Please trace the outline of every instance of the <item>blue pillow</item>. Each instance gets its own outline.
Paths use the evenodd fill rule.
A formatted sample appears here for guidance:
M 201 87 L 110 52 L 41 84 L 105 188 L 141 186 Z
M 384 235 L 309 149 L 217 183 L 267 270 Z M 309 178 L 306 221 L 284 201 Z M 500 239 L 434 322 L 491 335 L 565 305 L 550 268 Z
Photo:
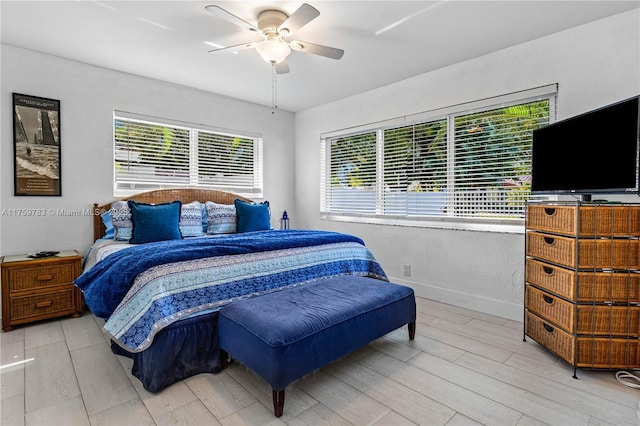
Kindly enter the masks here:
M 267 230 L 271 229 L 269 202 L 267 201 L 259 204 L 249 203 L 236 199 L 234 203 L 236 209 L 237 219 L 237 232 L 247 232 L 252 231 Z
M 178 201 L 162 204 L 150 204 L 138 203 L 132 200 L 128 200 L 128 205 L 131 211 L 132 221 L 133 224 L 132 237 L 129 242 L 132 244 L 139 244 L 151 242 L 178 239 L 182 239 L 179 224 L 181 208 L 182 203 Z
M 103 238 L 108 239 L 114 239 L 115 235 L 115 230 L 113 226 L 112 220 L 111 213 L 110 211 L 107 211 L 103 213 L 102 212 L 101 217 L 102 221 L 106 229 L 105 236 L 104 234 Z

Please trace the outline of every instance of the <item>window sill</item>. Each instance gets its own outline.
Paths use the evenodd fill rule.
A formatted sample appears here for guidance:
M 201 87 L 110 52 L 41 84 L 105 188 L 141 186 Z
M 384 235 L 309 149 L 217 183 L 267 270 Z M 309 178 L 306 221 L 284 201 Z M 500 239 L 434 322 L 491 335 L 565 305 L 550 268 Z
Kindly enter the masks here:
M 361 216 L 352 214 L 346 215 L 341 215 L 333 213 L 321 213 L 321 220 L 356 223 L 381 225 L 388 226 L 400 226 L 420 228 L 442 229 L 463 231 L 486 232 L 517 234 L 525 234 L 524 219 L 505 221 L 507 220 L 477 220 L 471 221 L 463 219 L 447 218 L 415 218 L 381 217 Z

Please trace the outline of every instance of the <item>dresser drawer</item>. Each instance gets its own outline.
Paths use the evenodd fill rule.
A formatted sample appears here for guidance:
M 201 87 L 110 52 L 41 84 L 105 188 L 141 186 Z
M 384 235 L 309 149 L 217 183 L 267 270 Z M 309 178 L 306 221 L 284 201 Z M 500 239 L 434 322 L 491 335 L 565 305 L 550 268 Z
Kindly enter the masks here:
M 575 305 L 549 293 L 544 292 L 530 285 L 526 285 L 525 306 L 529 311 L 533 312 L 569 332 L 573 332 L 575 313 Z
M 41 318 L 46 318 L 50 316 L 55 316 L 62 315 L 66 313 L 74 313 L 77 311 L 76 306 L 77 289 L 70 285 L 69 288 L 53 292 L 40 293 L 28 296 L 16 297 L 11 298 L 10 305 L 10 318 L 12 322 L 17 322 L 20 320 L 30 319 L 34 317 Z
M 624 306 L 598 305 L 594 304 L 576 305 L 566 301 L 553 294 L 545 292 L 530 285 L 526 285 L 526 308 L 530 311 L 535 313 L 544 319 L 560 327 L 570 333 L 603 336 L 603 335 L 624 336 L 628 335 L 637 337 L 640 333 L 640 306 L 630 305 Z
M 578 337 L 576 345 L 576 366 L 586 368 L 627 369 L 636 368 L 640 368 L 640 340 L 636 338 L 604 338 Z
M 527 255 L 572 268 L 625 269 L 638 269 L 640 265 L 640 240 L 632 239 L 603 239 L 573 238 L 535 232 L 526 233 Z M 578 244 L 578 254 L 576 257 L 576 244 Z
M 577 305 L 577 310 L 578 316 L 575 334 L 596 335 L 629 336 L 637 338 L 640 334 L 640 306 L 621 306 L 599 305 Z
M 67 284 L 71 284 L 77 275 L 75 264 L 69 263 L 67 264 L 61 264 L 28 268 L 13 269 L 9 271 L 9 291 L 13 293 L 27 290 L 44 288 Z
M 544 289 L 570 299 L 574 299 L 574 288 L 575 272 L 572 270 L 549 264 L 530 258 L 526 259 L 525 275 L 526 281 Z
M 636 338 L 594 337 L 580 336 L 576 338 L 550 323 L 530 312 L 526 312 L 525 327 L 526 334 L 545 347 L 555 353 L 570 364 L 577 367 L 590 368 L 624 369 L 640 367 L 640 340 Z
M 577 272 L 577 296 L 575 292 L 575 280 L 576 274 L 574 270 L 565 268 L 529 258 L 526 261 L 526 281 L 548 291 L 555 293 L 568 299 L 575 299 L 579 302 L 589 302 L 640 303 L 640 275 L 639 271 L 615 272 Z
M 536 230 L 566 235 L 615 237 L 620 236 L 640 236 L 640 209 L 629 206 L 616 205 L 600 206 L 573 206 L 548 204 L 544 205 L 530 205 L 527 208 L 526 225 L 528 229 Z
M 575 340 L 573 336 L 527 310 L 525 320 L 525 330 L 526 334 L 542 345 L 556 354 L 569 363 L 574 364 L 575 344 Z
M 578 239 L 579 249 L 578 268 L 618 269 L 640 269 L 640 240 L 634 239 Z

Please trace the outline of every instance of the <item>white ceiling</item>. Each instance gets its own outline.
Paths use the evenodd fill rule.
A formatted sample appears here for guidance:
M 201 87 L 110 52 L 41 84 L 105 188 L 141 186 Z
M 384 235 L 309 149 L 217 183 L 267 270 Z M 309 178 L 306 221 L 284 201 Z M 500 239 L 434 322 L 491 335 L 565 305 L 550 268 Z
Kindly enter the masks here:
M 306 0 L 320 11 L 321 15 L 299 30 L 293 38 L 344 49 L 344 57 L 339 61 L 294 51 L 288 59 L 291 73 L 277 76 L 278 109 L 295 112 L 326 103 L 589 22 L 633 9 L 639 10 L 640 0 L 626 1 L 519 1 L 336 1 Z M 291 14 L 301 5 L 300 1 L 11 1 L 1 0 L 0 5 L 2 43 L 108 68 L 180 84 L 270 106 L 272 101 L 272 66 L 263 61 L 254 49 L 236 53 L 213 55 L 207 42 L 228 46 L 260 39 L 257 35 L 219 18 L 203 9 L 207 4 L 216 4 L 255 26 L 258 13 L 266 9 L 277 9 Z

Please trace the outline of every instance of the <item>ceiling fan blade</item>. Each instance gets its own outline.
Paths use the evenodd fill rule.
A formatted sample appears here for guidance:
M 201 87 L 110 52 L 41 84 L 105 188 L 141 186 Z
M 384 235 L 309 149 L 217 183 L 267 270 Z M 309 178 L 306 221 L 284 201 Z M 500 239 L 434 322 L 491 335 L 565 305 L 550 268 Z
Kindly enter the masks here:
M 209 53 L 215 53 L 213 54 L 222 53 L 231 53 L 242 50 L 253 48 L 259 43 L 257 42 L 248 42 L 250 43 L 245 43 L 236 45 L 209 50 Z
M 256 27 L 224 9 L 216 5 L 209 5 L 204 8 L 208 11 L 219 17 L 232 23 L 248 30 L 260 33 L 260 30 Z
M 289 42 L 290 47 L 294 50 L 326 57 L 329 58 L 339 60 L 337 59 L 341 59 L 344 54 L 344 50 L 303 41 L 296 41 Z
M 279 74 L 285 74 L 290 72 L 289 66 L 288 65 L 286 61 L 283 61 L 275 65 L 276 73 Z
M 281 32 L 284 30 L 288 31 L 287 35 L 291 35 L 299 29 L 320 15 L 320 12 L 312 6 L 305 3 L 300 6 L 288 19 L 279 26 L 278 31 Z

